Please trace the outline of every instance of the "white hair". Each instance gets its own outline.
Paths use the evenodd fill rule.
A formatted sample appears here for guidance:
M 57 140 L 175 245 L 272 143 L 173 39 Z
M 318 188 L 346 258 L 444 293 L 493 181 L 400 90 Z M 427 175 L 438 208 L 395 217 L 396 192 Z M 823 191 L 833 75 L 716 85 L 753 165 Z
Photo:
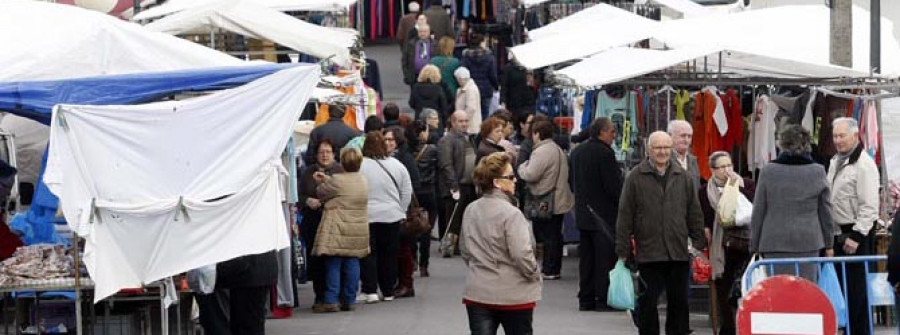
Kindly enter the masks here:
M 671 136 L 674 136 L 674 132 L 678 129 L 680 128 L 685 129 L 693 129 L 691 124 L 688 122 L 684 120 L 673 120 L 668 123 L 667 130 L 666 132 Z
M 420 5 L 416 2 L 410 2 L 408 6 L 409 13 L 410 12 L 419 12 L 420 9 Z
M 454 72 L 454 77 L 458 80 L 463 79 L 467 79 L 472 78 L 468 69 L 464 67 L 459 67 Z
M 840 117 L 835 119 L 832 123 L 832 127 L 836 127 L 840 124 L 846 125 L 849 129 L 850 133 L 859 133 L 859 126 L 858 121 L 850 117 Z

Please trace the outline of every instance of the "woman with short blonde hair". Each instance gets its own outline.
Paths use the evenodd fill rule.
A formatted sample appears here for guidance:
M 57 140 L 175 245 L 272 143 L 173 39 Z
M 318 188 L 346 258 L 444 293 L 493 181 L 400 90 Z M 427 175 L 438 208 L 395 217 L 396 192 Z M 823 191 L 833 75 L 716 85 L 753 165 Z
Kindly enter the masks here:
M 428 64 L 423 67 L 418 76 L 418 82 L 412 86 L 409 101 L 409 106 L 415 110 L 415 119 L 420 119 L 420 114 L 423 108 L 431 108 L 447 114 L 450 110 L 450 103 L 441 82 L 441 77 L 440 70 L 432 64 Z
M 435 65 L 428 64 L 421 70 L 417 79 L 417 83 L 428 83 L 437 84 L 441 82 L 441 76 L 440 71 Z

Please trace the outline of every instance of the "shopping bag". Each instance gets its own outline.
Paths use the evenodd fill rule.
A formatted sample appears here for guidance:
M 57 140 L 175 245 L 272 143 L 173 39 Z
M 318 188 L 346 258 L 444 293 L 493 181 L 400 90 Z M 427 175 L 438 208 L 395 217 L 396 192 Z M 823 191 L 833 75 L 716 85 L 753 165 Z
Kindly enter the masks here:
M 838 323 L 838 327 L 846 327 L 848 320 L 848 313 L 846 301 L 842 293 L 841 287 L 835 270 L 833 264 L 827 263 L 821 267 L 818 282 L 818 286 L 829 299 L 835 311 L 836 318 Z
M 607 305 L 613 308 L 621 310 L 633 310 L 635 305 L 635 300 L 634 285 L 630 271 L 625 265 L 623 261 L 619 260 L 613 270 L 609 274 L 610 281 L 607 300 Z
M 875 306 L 887 306 L 894 305 L 895 300 L 893 289 L 891 285 L 887 280 L 887 273 L 869 273 L 867 278 L 868 286 L 868 300 L 870 305 Z
M 738 186 L 739 180 L 735 179 L 729 179 L 726 184 L 718 202 L 716 212 L 719 218 L 719 224 L 723 227 L 730 227 L 735 225 L 735 219 L 738 205 L 739 191 Z
M 740 227 L 748 226 L 750 224 L 752 215 L 753 207 L 752 203 L 749 200 L 744 194 L 738 192 L 738 205 L 736 210 L 735 219 L 734 225 Z
M 691 264 L 692 268 L 692 278 L 694 283 L 701 284 L 707 284 L 712 274 L 712 270 L 710 262 L 703 254 L 699 254 L 694 256 Z
M 750 270 L 760 258 L 756 253 L 748 264 L 743 274 L 741 282 L 746 285 L 742 285 L 741 296 L 747 296 L 747 293 L 758 284 L 767 278 L 765 266 L 761 266 L 756 268 L 751 272 Z M 749 285 L 745 284 L 749 283 Z
M 499 91 L 494 91 L 491 97 L 491 100 L 489 106 L 488 115 L 492 115 L 500 106 L 500 96 Z

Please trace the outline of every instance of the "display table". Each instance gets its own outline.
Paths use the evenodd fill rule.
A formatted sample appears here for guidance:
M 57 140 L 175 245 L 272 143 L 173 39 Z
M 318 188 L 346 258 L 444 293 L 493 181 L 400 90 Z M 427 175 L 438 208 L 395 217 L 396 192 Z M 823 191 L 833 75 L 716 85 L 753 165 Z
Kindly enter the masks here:
M 40 294 L 52 291 L 72 291 L 75 296 L 75 334 L 85 334 L 83 321 L 82 302 L 92 300 L 94 283 L 91 279 L 81 278 L 77 284 L 74 278 L 67 279 L 38 280 L 24 281 L 8 286 L 0 286 L 0 310 L 4 309 L 7 301 L 14 301 L 13 295 L 19 293 L 34 292 L 36 304 L 35 313 L 35 320 L 40 320 Z M 161 333 L 165 335 L 169 335 L 169 321 L 168 310 L 165 305 L 165 298 L 166 294 L 165 285 L 159 281 L 144 287 L 143 292 L 133 294 L 121 292 L 102 301 L 108 304 L 126 301 L 158 302 L 160 307 Z M 180 311 L 177 315 L 177 334 L 182 334 L 181 315 Z M 94 304 L 90 303 L 89 321 L 94 322 Z M 10 322 L 3 320 L 4 335 L 10 334 L 9 329 Z M 12 323 L 14 327 L 19 327 L 18 311 L 17 309 Z M 18 329 L 12 334 L 20 334 Z M 15 308 L 19 306 L 14 303 Z M 109 312 L 107 308 L 107 317 Z

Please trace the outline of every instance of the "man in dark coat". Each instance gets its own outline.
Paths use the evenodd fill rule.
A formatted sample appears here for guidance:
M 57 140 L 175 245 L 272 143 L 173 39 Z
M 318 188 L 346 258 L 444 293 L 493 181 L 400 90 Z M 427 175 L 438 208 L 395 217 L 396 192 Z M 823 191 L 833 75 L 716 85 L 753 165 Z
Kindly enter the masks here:
M 304 160 L 308 166 L 316 163 L 316 155 L 318 148 L 318 143 L 324 139 L 329 139 L 333 145 L 333 150 L 336 158 L 341 149 L 352 139 L 360 135 L 359 131 L 348 126 L 342 121 L 346 112 L 345 107 L 336 105 L 330 105 L 328 110 L 330 119 L 327 122 L 314 128 L 310 134 L 309 142 L 304 158 Z
M 611 145 L 616 136 L 616 128 L 608 117 L 602 117 L 593 121 L 588 130 L 591 136 L 586 142 L 578 146 L 572 151 L 570 156 L 575 199 L 575 214 L 577 227 L 580 231 L 579 256 L 579 310 L 584 311 L 596 310 L 600 311 L 611 310 L 606 304 L 609 281 L 608 273 L 612 270 L 616 262 L 614 232 L 618 214 L 619 200 L 623 182 L 622 172 Z
M 423 13 L 426 17 L 429 25 L 433 34 L 434 40 L 440 40 L 441 38 L 446 36 L 455 39 L 455 33 L 452 24 L 452 20 L 450 16 L 442 6 L 440 1 L 432 1 L 431 5 Z
M 667 300 L 666 334 L 689 334 L 688 277 L 690 257 L 687 242 L 690 237 L 695 249 L 702 250 L 706 244 L 703 228 L 703 217 L 696 190 L 690 175 L 676 163 L 671 162 L 673 140 L 667 133 L 658 131 L 651 134 L 648 140 L 649 158 L 638 165 L 627 175 L 620 200 L 616 229 L 616 254 L 623 261 L 632 258 L 632 237 L 636 245 L 636 260 L 641 279 L 646 287 L 637 300 L 640 335 L 660 334 L 657 305 L 660 294 L 666 290 Z
M 439 49 L 437 41 L 431 35 L 430 25 L 426 23 L 418 23 L 416 26 L 417 36 L 407 41 L 403 49 L 401 63 L 404 83 L 410 86 L 417 82 L 418 75 L 422 68 L 430 63 L 431 57 L 437 55 Z

